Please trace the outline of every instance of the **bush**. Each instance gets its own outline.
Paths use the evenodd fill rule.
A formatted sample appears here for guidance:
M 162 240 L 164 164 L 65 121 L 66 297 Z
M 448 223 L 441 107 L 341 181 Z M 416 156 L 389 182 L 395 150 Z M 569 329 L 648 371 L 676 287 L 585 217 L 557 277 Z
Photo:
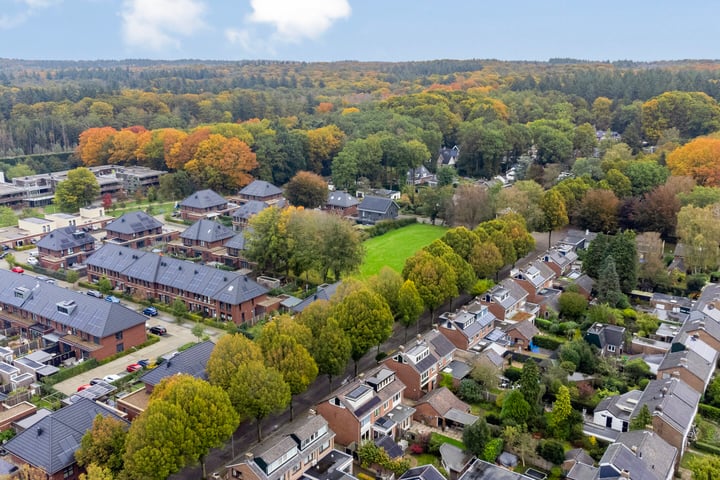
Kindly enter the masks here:
M 412 454 L 417 454 L 415 455 L 423 454 L 425 449 L 423 445 L 419 443 L 415 443 L 410 446 L 410 450 Z
M 699 441 L 697 441 L 692 445 L 698 450 L 706 452 L 712 454 L 716 455 L 720 455 L 720 447 L 715 445 Z
M 535 321 L 536 326 L 541 329 L 544 330 L 550 330 L 553 324 L 553 322 L 552 321 L 539 318 L 538 317 Z
M 504 372 L 504 376 L 510 380 L 511 382 L 515 382 L 519 380 L 521 376 L 522 372 L 522 370 L 516 367 L 508 367 Z
M 494 463 L 498 456 L 502 453 L 503 449 L 504 443 L 502 438 L 494 438 L 486 443 L 483 453 L 483 459 L 490 463 Z
M 373 226 L 368 228 L 364 231 L 367 235 L 370 238 L 382 235 L 390 231 L 394 230 L 417 223 L 417 217 L 410 217 L 394 220 L 386 220 L 378 222 Z
M 563 463 L 565 458 L 564 447 L 562 442 L 555 440 L 546 440 L 539 445 L 538 452 L 542 458 L 556 465 Z
M 480 402 L 483 398 L 483 391 L 478 383 L 471 379 L 463 379 L 460 383 L 458 395 L 461 399 L 470 403 L 475 403 Z
M 699 413 L 704 417 L 708 419 L 716 422 L 720 422 L 720 408 L 715 407 L 704 403 L 700 403 L 698 409 Z
M 82 373 L 86 372 L 100 365 L 96 359 L 90 359 L 82 362 L 71 367 L 61 369 L 61 370 L 52 376 L 43 378 L 43 382 L 48 385 L 53 385 Z
M 536 335 L 533 339 L 533 344 L 541 348 L 544 348 L 550 350 L 555 350 L 561 346 L 563 343 L 553 338 L 540 335 Z M 538 322 L 538 320 L 535 321 Z

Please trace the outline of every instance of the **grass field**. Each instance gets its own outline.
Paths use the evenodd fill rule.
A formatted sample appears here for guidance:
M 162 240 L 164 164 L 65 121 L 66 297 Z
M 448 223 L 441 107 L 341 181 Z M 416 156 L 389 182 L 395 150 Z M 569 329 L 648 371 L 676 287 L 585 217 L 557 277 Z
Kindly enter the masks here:
M 431 243 L 435 240 L 443 236 L 448 228 L 423 224 L 414 224 L 403 228 L 391 231 L 383 235 L 371 238 L 364 242 L 366 250 L 365 260 L 360 269 L 359 277 L 364 278 L 377 274 L 382 267 L 386 265 L 401 273 L 406 259 L 412 255 L 418 250 Z

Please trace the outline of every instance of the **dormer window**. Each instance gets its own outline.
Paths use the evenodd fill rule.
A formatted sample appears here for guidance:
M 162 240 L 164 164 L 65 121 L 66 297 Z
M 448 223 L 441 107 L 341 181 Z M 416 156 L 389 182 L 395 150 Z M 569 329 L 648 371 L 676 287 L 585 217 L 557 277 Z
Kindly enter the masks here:
M 69 315 L 74 311 L 77 306 L 77 304 L 73 301 L 61 301 L 56 304 L 56 307 L 57 311 L 65 315 Z

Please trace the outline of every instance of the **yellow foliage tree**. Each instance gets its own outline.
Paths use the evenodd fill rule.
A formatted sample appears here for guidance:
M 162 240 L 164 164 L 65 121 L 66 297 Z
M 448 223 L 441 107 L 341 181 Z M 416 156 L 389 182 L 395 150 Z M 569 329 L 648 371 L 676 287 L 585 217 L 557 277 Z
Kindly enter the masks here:
M 328 169 L 331 161 L 340 150 L 341 150 L 345 136 L 344 132 L 334 125 L 330 125 L 316 129 L 307 132 L 309 143 L 309 160 L 308 165 L 311 171 L 319 174 L 324 170 Z
M 91 166 L 104 164 L 107 160 L 109 156 L 109 149 L 112 138 L 118 131 L 111 127 L 101 127 L 99 128 L 90 128 L 81 133 L 79 137 L 79 144 L 77 148 L 77 153 L 81 160 L 85 166 Z
M 667 165 L 674 176 L 691 176 L 696 180 L 698 184 L 705 186 L 716 186 L 720 185 L 720 139 L 705 137 L 700 137 L 675 150 L 668 155 L 667 160 Z

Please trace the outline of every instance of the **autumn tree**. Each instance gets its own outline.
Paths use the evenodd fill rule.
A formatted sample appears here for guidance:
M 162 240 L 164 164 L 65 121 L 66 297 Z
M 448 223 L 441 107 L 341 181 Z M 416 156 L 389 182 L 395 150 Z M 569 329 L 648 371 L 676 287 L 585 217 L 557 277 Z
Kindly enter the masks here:
M 570 392 L 567 386 L 561 385 L 549 417 L 548 426 L 554 433 L 554 437 L 561 439 L 567 439 L 570 432 L 570 423 L 569 423 L 573 410 L 571 403 Z
M 720 243 L 720 209 L 717 204 L 703 208 L 698 208 L 690 205 L 680 208 L 677 219 L 677 233 L 686 249 L 685 262 L 687 267 L 695 273 L 699 273 L 715 268 L 720 261 L 720 253 L 717 248 Z
M 476 283 L 477 278 L 471 265 L 456 253 L 445 243 L 438 239 L 434 241 L 429 245 L 423 248 L 437 259 L 443 260 L 454 270 L 456 281 L 456 285 L 458 292 L 465 292 Z
M 462 258 L 467 261 L 470 261 L 472 252 L 475 246 L 480 243 L 480 239 L 476 233 L 463 226 L 450 229 L 440 239 L 449 246 Z
M 603 189 L 593 189 L 588 191 L 580 203 L 575 216 L 578 226 L 583 229 L 588 229 L 594 232 L 600 232 L 613 233 L 617 228 L 617 218 L 620 202 L 616 196 L 612 191 Z
M 398 316 L 401 323 L 405 328 L 405 343 L 407 340 L 409 327 L 414 324 L 418 325 L 418 320 L 424 309 L 423 301 L 413 281 L 411 280 L 405 280 L 398 292 Z
M 720 138 L 702 137 L 693 140 L 670 153 L 667 158 L 667 164 L 670 170 L 673 175 L 679 175 L 692 176 L 700 186 L 720 186 L 720 172 L 717 167 L 717 162 L 720 157 Z
M 55 203 L 63 212 L 77 212 L 81 207 L 85 207 L 91 204 L 100 193 L 100 189 L 97 178 L 88 168 L 80 167 L 68 172 L 67 179 L 58 183 L 55 193 Z
M 473 247 L 470 262 L 478 278 L 494 278 L 495 274 L 503 267 L 504 263 L 502 254 L 495 244 L 489 241 L 480 243 Z
M 597 97 L 592 104 L 592 113 L 594 117 L 596 129 L 597 128 L 604 131 L 610 127 L 610 123 L 612 119 L 612 113 L 611 109 L 613 101 L 606 97 Z
M 503 437 L 510 448 L 518 454 L 524 467 L 525 465 L 525 458 L 535 452 L 537 442 L 524 426 L 515 426 L 507 425 L 503 431 Z
M 446 261 L 434 257 L 424 249 L 407 259 L 403 271 L 403 278 L 413 281 L 425 305 L 430 310 L 432 322 L 434 320 L 434 311 L 449 299 L 458 295 L 456 272 Z
M 288 214 L 276 206 L 271 206 L 256 214 L 250 221 L 250 229 L 246 230 L 246 254 L 247 258 L 257 263 L 259 271 L 274 272 L 279 273 L 287 271 L 289 265 L 290 253 L 288 245 L 287 230 Z
M 232 191 L 247 185 L 252 179 L 249 172 L 257 167 L 256 155 L 250 149 L 246 143 L 234 137 L 226 138 L 218 134 L 208 134 L 207 138 L 201 139 L 194 150 L 191 158 L 184 164 L 184 168 L 189 174 L 196 185 L 203 186 L 221 191 Z M 192 135 L 185 140 L 190 141 Z
M 333 159 L 341 149 L 346 135 L 335 124 L 307 131 L 309 153 L 308 164 L 309 169 L 314 173 L 326 175 L 330 173 L 330 166 Z
M 399 318 L 399 294 L 400 290 L 403 285 L 403 278 L 398 272 L 386 265 L 382 267 L 380 271 L 375 275 L 367 279 L 367 284 L 371 290 L 379 294 L 384 298 L 395 318 Z
M 296 174 L 288 183 L 285 188 L 285 196 L 292 205 L 308 208 L 316 208 L 325 204 L 328 194 L 328 186 L 324 179 L 315 173 L 305 171 L 301 171 Z
M 540 201 L 540 207 L 543 213 L 542 231 L 548 231 L 548 244 L 552 245 L 551 239 L 552 231 L 567 225 L 569 221 L 564 201 L 561 195 L 556 190 L 548 190 L 542 197 Z
M 263 354 L 261 348 L 255 343 L 244 335 L 238 334 L 231 334 L 220 337 L 212 351 L 207 363 L 206 370 L 209 382 L 226 390 L 229 389 L 234 375 L 238 368 L 245 363 L 250 362 L 263 360 Z
M 493 206 L 488 188 L 480 186 L 463 184 L 457 187 L 455 193 L 451 211 L 452 224 L 465 226 L 469 228 L 474 228 L 481 222 L 489 219 L 493 217 Z
M 97 415 L 94 420 L 92 427 L 83 435 L 79 449 L 75 453 L 75 458 L 80 466 L 86 466 L 93 464 L 103 468 L 107 468 L 113 475 L 117 475 L 123 468 L 123 457 L 128 427 L 127 423 L 110 416 Z
M 352 342 L 346 333 L 334 318 L 330 317 L 326 321 L 315 340 L 312 353 L 318 368 L 318 373 L 327 376 L 329 384 L 329 391 L 332 392 L 332 386 L 333 378 L 344 373 L 352 353 Z M 307 312 L 307 307 L 303 313 Z
M 77 150 L 78 155 L 85 166 L 93 166 L 106 164 L 110 155 L 109 150 L 113 137 L 118 131 L 111 127 L 101 127 L 99 128 L 90 128 L 84 131 L 80 135 Z

